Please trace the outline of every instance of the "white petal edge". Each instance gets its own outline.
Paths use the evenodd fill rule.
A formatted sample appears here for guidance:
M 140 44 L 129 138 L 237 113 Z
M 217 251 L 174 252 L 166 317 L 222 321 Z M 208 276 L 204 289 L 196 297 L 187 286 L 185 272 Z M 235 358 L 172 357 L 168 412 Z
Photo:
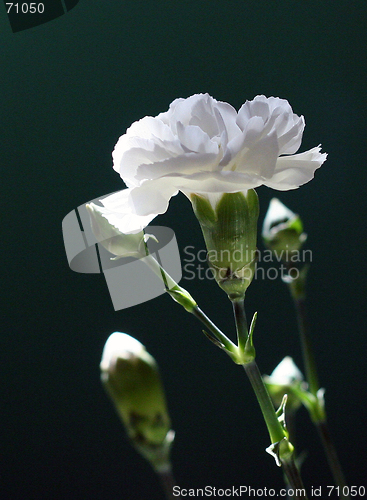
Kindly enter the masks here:
M 308 182 L 313 179 L 315 171 L 324 163 L 327 157 L 327 153 L 321 153 L 321 145 L 305 152 L 290 156 L 281 157 L 277 160 L 275 172 L 271 179 L 265 181 L 264 184 L 269 187 L 281 191 L 295 189 Z

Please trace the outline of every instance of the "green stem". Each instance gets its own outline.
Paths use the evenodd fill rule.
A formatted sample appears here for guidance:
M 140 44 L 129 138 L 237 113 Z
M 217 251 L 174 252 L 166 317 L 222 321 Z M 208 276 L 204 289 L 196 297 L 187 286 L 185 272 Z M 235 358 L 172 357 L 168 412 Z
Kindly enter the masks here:
M 305 298 L 294 298 L 294 303 L 297 315 L 298 328 L 302 350 L 306 379 L 311 393 L 316 396 L 317 393 L 320 387 L 318 379 L 316 362 L 309 332 L 309 326 L 305 302 Z
M 284 437 L 284 431 L 275 412 L 274 407 L 266 387 L 255 360 L 252 361 L 243 365 L 257 398 L 267 426 L 272 444 L 281 441 Z M 248 330 L 244 304 L 244 298 L 232 300 L 236 325 L 237 337 L 242 340 L 243 344 L 246 344 L 248 334 Z
M 208 329 L 219 341 L 229 352 L 235 353 L 238 347 L 223 333 L 221 331 L 206 315 L 198 306 L 197 306 L 192 309 L 192 314 L 204 324 Z
M 309 325 L 304 291 L 305 283 L 303 283 L 302 293 L 297 296 L 291 282 L 289 286 L 296 310 L 299 333 L 305 369 L 306 378 L 310 391 L 315 397 L 315 405 L 313 415 L 313 421 L 318 430 L 319 434 L 335 484 L 339 487 L 339 498 L 346 500 L 350 500 L 349 495 L 343 495 L 343 490 L 348 490 L 347 485 L 337 453 L 329 431 L 326 419 L 326 413 L 324 407 L 319 404 L 319 398 L 316 396 L 320 388 L 317 374 L 317 370 L 315 358 L 309 331 Z
M 333 475 L 334 480 L 335 484 L 339 487 L 339 497 L 344 500 L 350 500 L 350 495 L 344 495 L 342 491 L 349 491 L 341 466 L 329 429 L 326 420 L 315 423 L 319 433 L 327 458 L 330 469 Z
M 281 442 L 285 436 L 283 428 L 279 421 L 274 409 L 274 407 L 262 378 L 261 374 L 255 361 L 250 362 L 249 364 L 243 365 L 254 391 L 260 406 L 265 422 L 267 426 L 272 444 L 275 444 Z M 299 471 L 294 463 L 293 452 L 285 458 L 280 457 L 279 459 L 283 470 L 287 478 L 287 480 L 294 493 L 293 498 L 297 500 L 300 499 L 307 500 L 307 495 Z
M 244 307 L 244 298 L 236 298 L 232 300 L 233 311 L 236 323 L 238 346 L 243 351 L 245 348 L 248 337 L 248 329 L 246 315 Z
M 286 435 L 283 427 L 279 420 L 255 359 L 243 365 L 245 371 L 248 377 L 257 399 L 270 436 L 271 443 L 279 447 L 275 452 L 278 456 L 279 461 L 287 478 L 288 483 L 294 492 L 293 496 L 295 500 L 301 499 L 308 499 L 304 488 L 300 474 L 294 462 L 293 453 L 293 445 L 287 440 L 285 440 Z M 246 345 L 248 334 L 248 330 L 243 298 L 237 298 L 232 300 L 236 326 L 238 342 L 244 346 Z
M 153 256 L 148 253 L 146 257 L 143 259 L 145 264 L 159 277 L 161 278 L 165 287 L 167 292 L 189 312 L 191 313 L 204 324 L 206 328 L 210 331 L 219 342 L 219 345 L 224 347 L 226 351 L 231 357 L 236 355 L 238 350 L 236 345 L 214 324 L 198 306 L 194 300 L 188 292 L 177 284 L 173 279 L 162 267 Z
M 173 489 L 176 484 L 171 468 L 168 469 L 163 471 L 157 471 L 157 474 L 159 478 L 167 500 L 174 500 L 178 496 L 173 494 Z
M 284 438 L 284 431 L 282 426 L 279 421 L 274 409 L 274 407 L 255 360 L 243 366 L 249 379 L 261 409 L 270 437 L 272 444 L 279 442 Z
M 145 264 L 160 278 L 161 278 L 166 289 L 170 289 L 175 287 L 177 284 L 171 277 L 160 265 L 157 261 L 152 255 L 148 254 L 147 256 L 142 259 Z
M 304 500 L 308 498 L 306 491 L 304 486 L 298 469 L 293 459 L 290 461 L 281 461 L 283 470 L 289 482 L 289 485 L 291 489 L 293 494 L 291 497 L 293 500 L 297 500 L 301 499 Z

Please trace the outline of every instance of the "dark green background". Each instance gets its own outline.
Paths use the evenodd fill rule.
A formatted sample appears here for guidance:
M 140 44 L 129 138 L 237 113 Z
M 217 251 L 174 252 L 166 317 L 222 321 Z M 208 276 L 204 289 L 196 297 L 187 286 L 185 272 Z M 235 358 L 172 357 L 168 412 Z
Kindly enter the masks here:
M 330 156 L 313 181 L 295 192 L 275 193 L 265 188 L 259 189 L 262 219 L 271 197 L 275 195 L 302 216 L 314 258 L 309 283 L 309 304 L 321 381 L 324 386 L 331 425 L 350 485 L 365 485 L 366 402 L 365 239 L 366 192 L 366 3 L 361 1 L 196 1 L 175 2 L 82 0 L 70 13 L 36 28 L 12 34 L 5 9 L 0 13 L 1 163 L 2 332 L 0 338 L 1 401 L 0 476 L 2 498 L 14 500 L 95 499 L 162 499 L 159 485 L 148 465 L 132 450 L 99 381 L 99 362 L 105 339 L 116 329 L 136 336 L 158 360 L 165 382 L 171 415 L 177 437 L 173 452 L 174 468 L 178 483 L 183 487 L 248 485 L 257 488 L 282 488 L 281 473 L 263 450 L 269 445 L 265 427 L 244 373 L 200 334 L 200 326 L 166 295 L 129 310 L 114 312 L 103 276 L 75 274 L 68 268 L 61 231 L 62 217 L 84 202 L 122 188 L 122 181 L 112 169 L 111 151 L 117 139 L 134 120 L 166 110 L 173 99 L 204 91 L 237 107 L 259 93 L 287 98 L 297 114 L 305 114 L 306 128 L 301 151 L 321 143 Z M 247 314 L 260 313 L 255 338 L 260 369 L 268 374 L 286 353 L 302 364 L 296 336 L 296 324 L 287 290 L 280 281 L 257 281 L 249 288 Z M 302 470 L 306 484 L 318 487 L 332 484 L 318 440 L 304 410 L 299 411 L 299 447 L 309 452 Z M 202 248 L 201 234 L 188 201 L 181 194 L 172 200 L 168 213 L 156 220 L 174 229 L 181 249 L 190 244 Z M 181 281 L 220 327 L 233 333 L 230 304 L 212 281 Z

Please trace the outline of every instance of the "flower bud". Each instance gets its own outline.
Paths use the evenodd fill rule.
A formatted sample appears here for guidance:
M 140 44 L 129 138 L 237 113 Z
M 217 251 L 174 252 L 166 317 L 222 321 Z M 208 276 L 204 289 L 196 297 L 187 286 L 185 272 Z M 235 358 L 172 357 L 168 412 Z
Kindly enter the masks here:
M 114 226 L 108 221 L 104 215 L 109 211 L 105 208 L 91 203 L 86 205 L 86 209 L 88 210 L 90 217 L 92 231 L 98 242 L 111 253 L 118 257 L 133 257 L 138 259 L 146 256 L 144 242 L 144 235 L 143 231 L 135 234 L 123 234 Z
M 107 392 L 111 398 L 131 440 L 140 453 L 151 462 L 154 468 L 161 471 L 169 465 L 169 450 L 175 434 L 170 429 L 170 420 L 167 409 L 163 387 L 161 381 L 157 363 L 140 342 L 127 334 L 115 332 L 108 339 L 105 345 L 100 366 L 101 370 L 101 380 Z
M 303 231 L 303 225 L 299 216 L 290 210 L 276 198 L 272 198 L 267 213 L 264 220 L 262 234 L 265 245 L 282 259 L 287 262 L 291 259 L 292 255 L 300 249 L 308 236 Z
M 287 355 L 278 365 L 274 370 L 270 376 L 264 376 L 263 378 L 274 405 L 277 409 L 281 405 L 284 395 L 287 394 L 287 411 L 296 411 L 301 405 L 301 400 L 292 392 L 292 388 L 299 389 L 304 383 L 304 378 L 302 374 L 295 364 L 292 358 Z
M 257 236 L 257 222 L 259 211 L 257 192 L 251 189 L 246 192 L 228 193 L 221 194 L 219 200 L 205 195 L 192 194 L 191 199 L 195 214 L 200 223 L 208 253 L 207 258 L 210 267 L 219 286 L 233 299 L 243 297 L 254 276 L 256 266 L 257 252 L 256 244 Z

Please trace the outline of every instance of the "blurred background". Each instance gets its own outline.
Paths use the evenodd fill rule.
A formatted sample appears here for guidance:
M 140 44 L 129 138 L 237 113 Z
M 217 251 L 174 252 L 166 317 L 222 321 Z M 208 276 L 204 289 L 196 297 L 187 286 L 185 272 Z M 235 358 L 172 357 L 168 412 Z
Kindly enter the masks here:
M 294 191 L 279 193 L 260 187 L 261 223 L 271 197 L 277 196 L 303 219 L 313 260 L 309 278 L 308 304 L 321 381 L 325 389 L 330 426 L 350 485 L 365 486 L 366 394 L 366 334 L 365 330 L 366 264 L 366 121 L 365 98 L 366 70 L 366 3 L 361 1 L 243 1 L 191 0 L 175 2 L 81 0 L 68 14 L 31 29 L 12 34 L 5 8 L 0 10 L 0 103 L 2 215 L 2 332 L 0 338 L 1 401 L 0 420 L 0 487 L 4 500 L 106 499 L 158 500 L 163 498 L 158 481 L 147 463 L 131 448 L 113 408 L 100 385 L 99 364 L 103 346 L 110 333 L 117 330 L 131 334 L 143 342 L 160 364 L 176 438 L 172 456 L 177 483 L 184 488 L 247 486 L 280 489 L 283 485 L 281 472 L 264 450 L 270 444 L 262 418 L 244 372 L 203 337 L 200 324 L 165 295 L 146 304 L 114 312 L 103 275 L 77 274 L 68 268 L 61 230 L 62 219 L 80 204 L 124 187 L 117 173 L 113 172 L 111 153 L 117 140 L 134 120 L 166 110 L 173 99 L 205 91 L 237 108 L 259 93 L 288 99 L 295 113 L 305 115 L 306 125 L 301 152 L 321 143 L 329 157 L 312 182 Z M 280 280 L 256 280 L 247 292 L 247 314 L 259 313 L 255 339 L 260 370 L 269 374 L 287 353 L 302 367 L 294 314 L 288 291 Z M 298 448 L 308 453 L 302 471 L 307 486 L 324 487 L 333 484 L 317 436 L 304 409 L 297 414 Z M 230 302 L 213 281 L 188 280 L 185 274 L 181 283 L 221 328 L 234 335 Z M 168 212 L 153 222 L 174 229 L 181 250 L 188 245 L 203 248 L 202 236 L 188 200 L 180 194 L 172 200 Z

